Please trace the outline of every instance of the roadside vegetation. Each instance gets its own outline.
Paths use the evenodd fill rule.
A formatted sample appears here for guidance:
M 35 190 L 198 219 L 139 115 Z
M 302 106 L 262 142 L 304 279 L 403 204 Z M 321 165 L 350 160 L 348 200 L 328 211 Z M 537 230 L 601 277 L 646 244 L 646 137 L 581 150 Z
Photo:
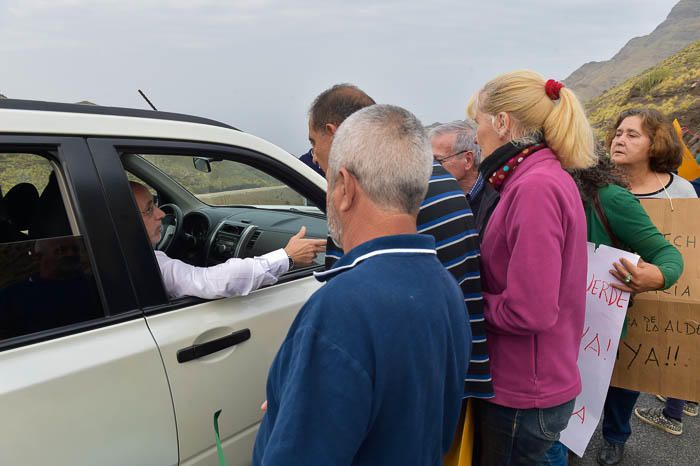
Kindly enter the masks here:
M 700 40 L 656 65 L 610 89 L 598 97 L 588 102 L 586 106 L 589 118 L 599 137 L 603 140 L 605 131 L 612 125 L 619 114 L 624 110 L 635 107 L 652 107 L 673 118 L 677 118 L 682 126 L 693 129 L 700 128 Z

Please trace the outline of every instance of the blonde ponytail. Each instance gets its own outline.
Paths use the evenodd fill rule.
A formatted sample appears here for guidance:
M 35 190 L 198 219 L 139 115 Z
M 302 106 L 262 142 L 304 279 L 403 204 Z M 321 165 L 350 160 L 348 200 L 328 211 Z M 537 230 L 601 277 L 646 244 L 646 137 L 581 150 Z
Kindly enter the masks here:
M 592 167 L 597 163 L 597 156 L 595 152 L 595 141 L 592 129 L 586 117 L 583 107 L 573 92 L 566 88 L 561 88 L 558 102 L 555 102 L 552 110 L 543 123 L 543 131 L 545 140 L 550 147 L 558 156 L 564 169 L 580 169 Z
M 502 112 L 508 113 L 513 121 L 512 136 L 513 142 L 528 141 L 543 137 L 548 146 L 556 153 L 564 169 L 588 168 L 596 164 L 595 143 L 593 133 L 582 106 L 573 92 L 565 88 L 560 88 L 558 100 L 552 100 L 545 91 L 545 80 L 538 74 L 529 70 L 520 70 L 498 76 L 485 84 L 483 88 L 472 97 L 468 105 L 468 113 L 473 117 L 477 110 L 492 116 Z

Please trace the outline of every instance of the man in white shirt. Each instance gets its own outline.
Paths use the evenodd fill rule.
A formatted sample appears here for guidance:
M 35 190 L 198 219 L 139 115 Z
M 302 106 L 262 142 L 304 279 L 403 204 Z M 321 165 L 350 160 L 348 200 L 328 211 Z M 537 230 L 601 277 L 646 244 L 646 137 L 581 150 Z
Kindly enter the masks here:
M 169 257 L 162 251 L 155 252 L 167 293 L 170 299 L 176 299 L 185 296 L 194 296 L 206 299 L 213 299 L 247 294 L 262 286 L 275 283 L 280 275 L 288 271 L 291 265 L 310 265 L 318 253 L 325 249 L 326 240 L 304 238 L 306 230 L 303 226 L 298 233 L 291 238 L 285 247 L 259 257 L 242 259 L 233 258 L 221 264 L 210 267 L 197 267 Z M 134 182 L 129 182 L 151 243 L 155 247 L 161 236 L 161 222 L 165 214 L 155 205 L 153 197 L 144 185 Z

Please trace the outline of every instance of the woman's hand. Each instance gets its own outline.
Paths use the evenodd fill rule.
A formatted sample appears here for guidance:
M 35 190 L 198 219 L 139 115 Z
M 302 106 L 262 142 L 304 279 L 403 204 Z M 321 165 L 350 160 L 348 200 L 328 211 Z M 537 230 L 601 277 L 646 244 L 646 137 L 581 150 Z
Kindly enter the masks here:
M 611 286 L 617 289 L 633 293 L 640 293 L 648 291 L 658 290 L 664 287 L 665 281 L 663 275 L 658 267 L 652 264 L 644 262 L 640 257 L 637 267 L 626 259 L 622 258 L 619 263 L 613 263 L 614 270 L 610 270 L 611 275 L 624 284 L 611 283 Z

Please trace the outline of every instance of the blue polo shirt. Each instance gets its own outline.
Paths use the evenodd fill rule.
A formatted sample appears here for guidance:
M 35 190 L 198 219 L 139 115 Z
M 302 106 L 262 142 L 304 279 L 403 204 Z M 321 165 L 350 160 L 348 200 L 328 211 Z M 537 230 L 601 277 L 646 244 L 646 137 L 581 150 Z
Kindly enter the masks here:
M 267 387 L 268 409 L 258 433 L 252 464 L 269 466 L 346 465 L 442 465 L 442 455 L 449 449 L 457 425 L 463 392 L 464 369 L 469 361 L 471 338 L 463 295 L 455 280 L 436 258 L 434 238 L 426 235 L 399 235 L 378 238 L 359 245 L 335 263 L 332 269 L 316 274 L 317 279 L 328 282 L 311 297 L 298 314 L 270 369 Z

